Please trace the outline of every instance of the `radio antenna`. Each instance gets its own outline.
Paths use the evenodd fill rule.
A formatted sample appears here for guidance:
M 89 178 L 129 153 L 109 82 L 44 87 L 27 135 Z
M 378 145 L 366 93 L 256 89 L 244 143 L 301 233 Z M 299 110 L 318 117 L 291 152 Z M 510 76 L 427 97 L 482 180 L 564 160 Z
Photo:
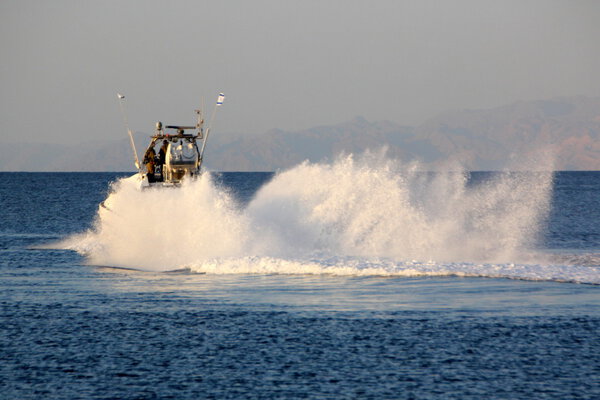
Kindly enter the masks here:
M 134 156 L 134 163 L 137 169 L 141 172 L 140 165 L 134 141 L 132 132 L 129 128 L 128 120 L 123 103 L 124 103 L 125 96 L 119 93 L 118 92 L 117 96 L 119 100 L 119 104 L 123 119 L 126 128 L 129 136 L 130 142 Z

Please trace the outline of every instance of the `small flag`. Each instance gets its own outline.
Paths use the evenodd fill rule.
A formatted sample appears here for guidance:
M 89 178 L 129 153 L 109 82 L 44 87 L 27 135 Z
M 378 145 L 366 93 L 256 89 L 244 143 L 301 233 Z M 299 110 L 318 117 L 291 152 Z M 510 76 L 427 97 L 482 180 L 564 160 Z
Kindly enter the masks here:
M 119 99 L 121 99 L 125 98 L 125 96 L 119 93 L 117 94 Z
M 226 96 L 222 93 L 220 93 L 217 100 L 217 106 L 218 106 L 222 105 L 225 97 Z

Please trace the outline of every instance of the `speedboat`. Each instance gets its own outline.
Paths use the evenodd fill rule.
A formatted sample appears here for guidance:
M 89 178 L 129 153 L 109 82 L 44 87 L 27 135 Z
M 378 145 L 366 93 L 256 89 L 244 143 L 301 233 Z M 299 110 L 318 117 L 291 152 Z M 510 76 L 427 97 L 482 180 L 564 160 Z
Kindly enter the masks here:
M 220 93 L 217 100 L 208 128 L 204 131 L 204 120 L 202 110 L 195 110 L 197 117 L 197 122 L 194 126 L 174 125 L 164 125 L 160 121 L 156 123 L 155 132 L 150 138 L 150 142 L 145 151 L 141 164 L 139 160 L 132 133 L 128 126 L 127 117 L 123 105 L 124 95 L 118 94 L 124 121 L 127 129 L 134 158 L 134 163 L 138 173 L 124 180 L 141 190 L 156 187 L 178 187 L 185 179 L 193 179 L 201 174 L 204 153 L 211 126 L 215 116 L 217 108 L 222 105 L 225 97 L 223 93 Z M 107 199 L 100 204 L 100 211 L 110 210 L 111 194 Z M 186 131 L 193 131 L 187 134 Z
M 161 121 L 157 122 L 154 134 L 150 138 L 150 142 L 144 153 L 141 166 L 139 161 L 132 134 L 128 126 L 126 117 L 121 103 L 121 107 L 134 155 L 134 163 L 139 172 L 134 176 L 141 189 L 152 187 L 171 187 L 180 185 L 183 180 L 200 176 L 206 143 L 209 136 L 212 123 L 218 106 L 222 105 L 224 100 L 224 94 L 220 92 L 208 128 L 204 132 L 204 120 L 202 110 L 195 110 L 198 119 L 194 126 L 172 125 L 163 125 Z M 122 101 L 125 97 L 119 94 L 118 98 Z M 194 131 L 187 134 L 186 131 Z
M 157 122 L 155 135 L 151 136 L 151 140 L 144 154 L 143 163 L 147 169 L 138 173 L 142 188 L 157 186 L 176 186 L 186 177 L 192 178 L 200 174 L 202 162 L 202 155 L 197 143 L 198 139 L 204 141 L 202 126 L 182 126 L 168 125 L 163 127 L 162 122 Z M 197 130 L 195 134 L 186 134 L 185 130 Z M 160 147 L 158 152 L 154 149 L 158 143 Z

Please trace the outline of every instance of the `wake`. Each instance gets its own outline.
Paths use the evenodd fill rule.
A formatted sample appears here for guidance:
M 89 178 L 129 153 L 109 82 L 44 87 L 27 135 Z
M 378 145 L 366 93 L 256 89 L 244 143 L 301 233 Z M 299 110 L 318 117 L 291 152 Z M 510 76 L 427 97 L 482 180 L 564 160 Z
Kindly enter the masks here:
M 596 269 L 549 265 L 533 250 L 548 214 L 553 177 L 552 172 L 500 173 L 475 185 L 468 185 L 469 174 L 463 171 L 427 173 L 419 171 L 419 165 L 387 159 L 383 153 L 366 153 L 361 156 L 346 155 L 331 163 L 304 163 L 278 174 L 260 189 L 246 207 L 240 206 L 226 189 L 216 185 L 209 174 L 203 174 L 198 180 L 184 182 L 179 189 L 153 189 L 140 192 L 127 178 L 113 184 L 111 196 L 111 212 L 100 212 L 93 229 L 86 233 L 68 238 L 61 246 L 84 253 L 90 263 L 155 271 L 183 269 L 210 274 L 249 273 L 414 276 L 433 275 L 484 276 L 600 283 L 600 275 Z

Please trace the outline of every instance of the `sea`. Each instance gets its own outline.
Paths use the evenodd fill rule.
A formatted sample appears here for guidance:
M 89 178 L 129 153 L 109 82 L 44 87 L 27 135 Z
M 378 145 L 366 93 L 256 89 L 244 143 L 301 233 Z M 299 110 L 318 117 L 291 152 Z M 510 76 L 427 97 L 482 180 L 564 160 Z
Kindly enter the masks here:
M 0 399 L 600 399 L 600 172 L 472 172 L 466 171 L 424 172 L 412 164 L 347 156 L 328 163 L 304 163 L 279 172 L 209 172 L 176 188 L 137 190 L 130 173 L 0 173 Z

